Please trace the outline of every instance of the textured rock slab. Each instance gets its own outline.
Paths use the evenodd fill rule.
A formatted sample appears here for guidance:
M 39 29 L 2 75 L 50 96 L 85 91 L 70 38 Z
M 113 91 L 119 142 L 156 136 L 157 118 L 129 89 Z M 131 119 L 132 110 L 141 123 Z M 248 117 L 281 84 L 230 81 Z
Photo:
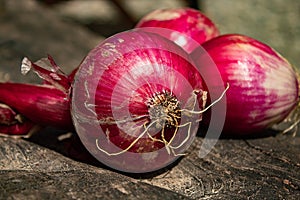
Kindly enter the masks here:
M 300 137 L 278 136 L 260 139 L 250 140 L 220 140 L 209 154 L 203 158 L 199 158 L 199 151 L 202 141 L 201 137 L 196 140 L 190 154 L 171 170 L 150 180 L 144 181 L 157 186 L 172 190 L 196 199 L 202 198 L 209 199 L 262 199 L 266 198 L 271 199 L 280 199 L 284 198 L 291 199 L 296 199 L 300 197 L 300 157 L 299 153 L 300 147 Z
M 300 195 L 300 144 L 300 137 L 282 136 L 251 140 L 220 140 L 208 155 L 203 158 L 199 158 L 199 151 L 203 138 L 197 138 L 188 155 L 182 159 L 172 167 L 156 173 L 142 175 L 132 174 L 123 174 L 104 168 L 100 165 L 91 165 L 75 161 L 47 148 L 38 145 L 29 141 L 19 140 L 8 138 L 0 138 L 0 198 L 15 197 L 21 199 L 32 197 L 38 198 L 95 198 L 114 199 L 124 197 L 132 199 L 152 198 L 177 199 L 186 198 L 197 199 L 201 198 L 210 199 L 262 199 L 266 198 L 277 199 L 298 199 Z
M 10 138 L 0 138 L 0 199 L 121 199 L 142 199 L 146 198 L 159 199 L 189 199 L 178 193 L 151 185 L 132 178 L 127 177 L 118 173 L 74 161 L 63 156 L 55 152 L 24 140 L 17 140 Z

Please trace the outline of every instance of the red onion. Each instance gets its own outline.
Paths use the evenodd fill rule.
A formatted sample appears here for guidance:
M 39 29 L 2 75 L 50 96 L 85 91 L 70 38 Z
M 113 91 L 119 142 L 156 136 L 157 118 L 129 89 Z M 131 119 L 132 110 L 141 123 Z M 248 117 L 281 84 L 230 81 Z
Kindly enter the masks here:
M 111 167 L 122 171 L 136 173 L 154 171 L 170 164 L 186 151 L 190 145 L 196 133 L 206 99 L 206 93 L 203 89 L 201 77 L 197 69 L 191 63 L 188 56 L 179 46 L 164 38 L 155 34 L 134 30 L 114 35 L 101 43 L 90 52 L 82 63 L 75 77 L 75 81 L 73 85 L 72 108 L 72 116 L 76 130 L 86 148 L 101 162 Z
M 201 54 L 203 47 L 210 56 L 216 65 L 219 71 L 210 72 L 210 66 L 206 65 L 200 71 L 205 71 L 210 74 L 209 79 L 211 88 L 208 91 L 210 95 L 214 94 L 214 89 L 224 85 L 215 81 L 214 77 L 221 75 L 223 82 L 230 84 L 230 88 L 226 94 L 227 104 L 227 110 L 225 123 L 223 133 L 228 134 L 243 135 L 257 133 L 273 125 L 282 121 L 296 107 L 298 100 L 298 84 L 296 74 L 289 62 L 273 49 L 266 45 L 256 40 L 246 36 L 235 34 L 228 34 L 213 39 L 204 43 L 203 46 L 196 49 L 191 55 L 195 62 L 203 62 Z
M 174 9 L 162 9 L 156 10 L 150 13 L 141 19 L 136 26 L 136 28 L 143 28 L 148 31 L 157 33 L 163 36 L 176 43 L 189 53 L 191 52 L 198 46 L 204 42 L 219 35 L 219 31 L 213 22 L 206 16 L 198 10 L 190 8 L 178 8 Z M 160 29 L 154 29 L 158 27 Z

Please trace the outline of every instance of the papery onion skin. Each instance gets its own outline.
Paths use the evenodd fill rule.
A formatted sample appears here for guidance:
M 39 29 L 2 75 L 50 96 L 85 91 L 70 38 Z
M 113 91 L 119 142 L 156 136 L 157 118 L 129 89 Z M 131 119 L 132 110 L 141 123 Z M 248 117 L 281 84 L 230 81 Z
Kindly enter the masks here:
M 174 43 L 158 35 L 134 30 L 117 34 L 105 40 L 93 49 L 82 63 L 75 77 L 72 100 L 72 115 L 75 127 L 84 145 L 99 161 L 117 170 L 134 173 L 142 173 L 157 170 L 175 161 L 189 146 L 197 131 L 198 126 L 191 122 L 191 130 L 188 130 L 188 125 L 184 125 L 189 120 L 197 121 L 201 116 L 197 115 L 188 118 L 179 110 L 183 108 L 191 109 L 198 104 L 198 109 L 203 109 L 204 101 L 204 94 L 201 76 L 197 70 L 189 61 L 188 55 Z M 167 125 L 163 125 L 164 134 L 155 115 L 160 106 L 167 109 L 168 116 L 177 115 L 176 121 L 166 121 Z M 172 125 L 177 123 L 183 125 L 174 136 L 176 127 Z M 170 108 L 165 107 L 161 102 L 165 102 Z M 171 148 L 172 144 L 178 148 Z M 158 118 L 161 117 L 158 111 Z
M 136 28 L 162 28 L 166 29 L 173 30 L 168 32 L 162 30 L 152 29 L 144 29 L 146 30 L 155 32 L 178 44 L 180 46 L 188 53 L 192 52 L 198 45 L 204 42 L 220 35 L 219 31 L 216 25 L 205 15 L 198 10 L 190 8 L 177 8 L 173 9 L 159 9 L 152 12 L 148 14 L 141 19 L 136 26 Z
M 224 84 L 229 82 L 230 88 L 226 94 L 227 104 L 227 110 L 225 123 L 223 131 L 223 135 L 243 135 L 256 134 L 261 132 L 275 124 L 280 122 L 285 119 L 290 112 L 296 107 L 298 100 L 298 83 L 295 71 L 288 61 L 277 52 L 266 44 L 247 36 L 236 34 L 226 34 L 213 39 L 202 44 L 202 46 L 208 53 L 216 65 L 222 77 Z M 196 49 L 192 54 L 193 59 L 197 62 L 201 61 Z M 210 89 L 209 93 L 215 92 Z M 217 88 L 218 84 L 213 86 Z

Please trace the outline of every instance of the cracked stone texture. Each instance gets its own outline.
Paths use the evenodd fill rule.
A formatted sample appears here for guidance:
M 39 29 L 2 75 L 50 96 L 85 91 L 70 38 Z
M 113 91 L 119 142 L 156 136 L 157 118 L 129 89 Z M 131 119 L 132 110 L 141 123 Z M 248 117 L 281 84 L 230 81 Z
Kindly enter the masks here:
M 204 138 L 197 137 L 187 155 L 171 166 L 155 173 L 135 175 L 131 174 L 125 174 L 109 169 L 98 162 L 89 155 L 78 139 L 75 133 L 69 133 L 51 128 L 47 128 L 27 139 L 0 138 L 0 199 L 296 199 L 300 199 L 300 142 L 299 131 L 297 136 L 290 134 L 284 135 L 280 134 L 257 138 L 231 139 L 221 139 L 206 157 L 201 159 L 198 155 Z M 64 19 L 54 10 L 40 6 L 30 0 L 9 0 L 9 6 L 6 0 L 0 0 L 0 79 L 34 82 L 39 80 L 32 74 L 24 77 L 20 75 L 19 67 L 21 59 L 26 56 L 34 60 L 44 57 L 47 53 L 51 54 L 67 73 L 78 65 L 87 52 L 103 38 L 72 21 Z M 205 0 L 202 5 L 205 12 L 216 22 L 223 33 L 230 32 L 237 32 L 249 35 L 270 44 L 289 59 L 295 66 L 299 61 L 299 2 L 290 0 L 284 1 L 247 1 L 229 0 L 211 1 Z

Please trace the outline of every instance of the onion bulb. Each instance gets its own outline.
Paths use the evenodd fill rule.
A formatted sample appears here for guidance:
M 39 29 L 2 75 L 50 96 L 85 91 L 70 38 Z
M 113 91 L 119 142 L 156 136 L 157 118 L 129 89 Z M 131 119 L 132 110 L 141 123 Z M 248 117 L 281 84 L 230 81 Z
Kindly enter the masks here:
M 190 8 L 176 8 L 174 9 L 158 9 L 148 14 L 141 19 L 137 24 L 135 28 L 142 28 L 146 31 L 153 32 L 157 33 L 176 43 L 189 53 L 195 49 L 200 44 L 215 37 L 219 35 L 219 31 L 215 24 L 205 15 L 198 10 Z
M 195 62 L 202 62 L 202 55 L 198 52 L 204 48 L 219 70 L 210 74 L 210 87 L 213 89 L 207 90 L 211 96 L 216 88 L 220 87 L 220 83 L 214 82 L 214 77 L 221 76 L 224 83 L 230 83 L 230 88 L 226 94 L 227 108 L 223 133 L 224 134 L 244 135 L 258 133 L 273 125 L 278 123 L 285 119 L 296 106 L 299 99 L 297 76 L 293 68 L 288 61 L 272 48 L 261 42 L 247 36 L 236 34 L 230 34 L 217 37 L 202 44 L 201 49 L 196 49 L 191 55 Z M 201 71 L 208 71 L 212 70 L 208 65 L 204 66 Z
M 88 54 L 80 66 L 75 76 L 73 87 L 71 111 L 75 128 L 83 143 L 93 156 L 103 163 L 115 169 L 127 172 L 140 173 L 157 170 L 173 162 L 187 150 L 196 134 L 206 100 L 206 93 L 203 89 L 202 79 L 196 67 L 193 66 L 186 52 L 172 42 L 156 34 L 135 30 L 119 33 L 103 41 Z

